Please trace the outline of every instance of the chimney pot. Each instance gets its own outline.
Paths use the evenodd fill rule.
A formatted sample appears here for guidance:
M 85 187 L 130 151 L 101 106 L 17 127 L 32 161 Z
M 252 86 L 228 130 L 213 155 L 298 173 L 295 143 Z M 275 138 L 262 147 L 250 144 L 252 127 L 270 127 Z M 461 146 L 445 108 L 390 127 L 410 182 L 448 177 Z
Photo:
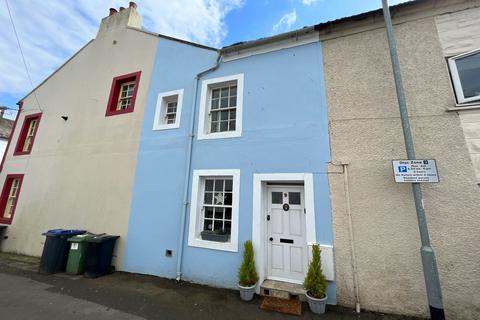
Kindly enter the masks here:
M 129 7 L 132 8 L 136 9 L 137 8 L 137 4 L 135 2 L 131 1 L 130 3 L 129 1 Z
M 121 11 L 125 10 L 125 7 L 120 7 L 119 10 Z
M 111 16 L 117 13 L 117 10 L 114 8 L 110 8 L 109 11 L 109 16 Z

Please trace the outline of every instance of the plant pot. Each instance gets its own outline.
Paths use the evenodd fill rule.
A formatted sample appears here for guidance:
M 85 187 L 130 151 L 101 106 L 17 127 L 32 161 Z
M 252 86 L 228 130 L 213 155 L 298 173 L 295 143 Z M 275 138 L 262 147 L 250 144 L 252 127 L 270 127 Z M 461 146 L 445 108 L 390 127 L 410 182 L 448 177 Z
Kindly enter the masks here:
M 203 231 L 202 230 L 201 235 L 202 240 L 212 241 L 219 242 L 228 242 L 229 236 L 228 234 L 215 232 L 213 231 Z
M 248 287 L 241 286 L 240 284 L 238 285 L 240 293 L 240 298 L 244 301 L 250 301 L 253 299 L 255 292 L 256 284 L 252 286 Z
M 327 299 L 327 295 L 326 294 L 324 298 L 319 299 L 312 297 L 307 293 L 306 295 L 309 306 L 311 311 L 316 314 L 324 314 L 325 312 L 326 303 Z

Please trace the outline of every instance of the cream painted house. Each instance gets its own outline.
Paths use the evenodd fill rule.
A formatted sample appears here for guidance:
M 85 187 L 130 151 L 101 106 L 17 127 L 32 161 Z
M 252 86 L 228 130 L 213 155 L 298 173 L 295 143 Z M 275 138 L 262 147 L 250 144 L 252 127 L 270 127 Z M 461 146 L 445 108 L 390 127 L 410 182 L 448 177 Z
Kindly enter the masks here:
M 4 187 L 12 190 L 7 201 L 7 211 L 11 202 L 16 201 L 11 212 L 4 212 L 2 222 L 8 224 L 12 222 L 14 209 L 14 222 L 7 229 L 1 250 L 37 256 L 41 255 L 44 239 L 41 233 L 54 228 L 77 228 L 99 233 L 104 232 L 121 236 L 116 249 L 116 265 L 121 266 L 126 237 L 136 157 L 145 104 L 158 37 L 152 34 L 141 31 L 141 18 L 137 13 L 135 4 L 131 3 L 129 8 L 119 10 L 110 9 L 110 15 L 102 20 L 98 34 L 70 59 L 29 94 L 21 100 L 21 111 L 17 117 L 15 129 L 2 166 L 0 180 L 5 182 Z M 11 200 L 17 196 L 20 201 Z

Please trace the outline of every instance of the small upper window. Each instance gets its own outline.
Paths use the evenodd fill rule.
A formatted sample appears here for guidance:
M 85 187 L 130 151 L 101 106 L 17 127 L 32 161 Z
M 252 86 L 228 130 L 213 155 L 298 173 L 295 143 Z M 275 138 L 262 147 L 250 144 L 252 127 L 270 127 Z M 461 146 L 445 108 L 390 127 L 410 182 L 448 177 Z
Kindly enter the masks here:
M 166 129 L 179 128 L 180 124 L 181 111 L 182 107 L 183 93 L 183 89 L 178 90 L 161 93 L 158 96 L 154 122 L 153 130 L 161 130 Z
M 206 80 L 202 82 L 202 93 L 201 97 L 198 139 L 220 138 L 237 137 L 241 136 L 242 126 L 243 90 L 243 74 L 231 76 Z
M 448 60 L 450 68 L 457 100 L 459 104 L 480 101 L 480 50 L 476 50 L 453 57 Z
M 0 223 L 5 223 L 10 224 L 13 218 L 14 213 L 17 205 L 21 186 L 23 179 L 23 175 L 19 174 L 13 174 L 11 175 L 7 175 L 0 198 Z
M 113 79 L 108 103 L 106 112 L 106 116 L 108 116 L 132 112 L 134 111 L 135 102 L 140 78 L 141 71 L 137 72 L 120 76 Z
M 30 154 L 32 149 L 36 134 L 37 133 L 42 113 L 38 113 L 34 114 L 25 116 L 24 120 L 14 152 L 14 155 L 19 155 Z

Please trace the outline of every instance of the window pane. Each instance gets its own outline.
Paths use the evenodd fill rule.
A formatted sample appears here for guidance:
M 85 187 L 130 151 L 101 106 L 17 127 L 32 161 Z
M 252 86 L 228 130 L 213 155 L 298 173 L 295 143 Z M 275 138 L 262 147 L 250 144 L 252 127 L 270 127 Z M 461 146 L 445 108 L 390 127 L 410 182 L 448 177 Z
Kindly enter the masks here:
M 289 204 L 296 205 L 300 205 L 301 203 L 301 196 L 300 198 L 301 193 L 299 192 L 289 192 Z
M 236 96 L 237 94 L 237 86 L 234 86 L 230 87 L 230 96 Z
M 213 221 L 209 219 L 205 219 L 204 222 L 204 226 L 203 230 L 213 230 Z
M 222 88 L 221 91 L 221 97 L 223 98 L 228 97 L 228 93 L 229 89 L 227 86 L 226 88 Z
M 223 191 L 224 189 L 223 190 L 224 184 L 224 180 L 220 179 L 216 180 L 215 181 L 215 191 Z
M 210 132 L 218 132 L 219 128 L 219 123 L 215 121 L 212 121 L 211 125 Z
M 272 192 L 272 204 L 282 204 L 283 202 L 282 197 L 283 193 L 281 192 Z
M 212 121 L 218 121 L 218 118 L 219 112 L 212 112 L 211 114 L 212 118 Z
M 229 131 L 235 131 L 236 127 L 236 123 L 235 120 L 231 120 L 229 123 Z
M 462 58 L 455 60 L 463 92 L 465 98 L 469 98 L 474 97 L 480 95 L 480 52 L 475 54 Z
M 215 219 L 223 219 L 223 212 L 224 208 L 222 208 L 216 207 L 215 210 Z
M 220 112 L 221 116 L 220 114 L 221 117 L 221 120 L 228 120 L 228 115 L 229 111 L 222 111 Z
M 236 100 L 237 102 L 236 96 L 234 97 L 230 97 L 230 107 L 235 107 L 236 105 Z
M 211 192 L 205 192 L 204 199 L 204 204 L 212 204 L 213 198 L 213 193 Z
M 219 220 L 221 221 L 214 221 L 214 229 L 215 231 L 219 231 L 223 230 L 223 221 Z
M 227 192 L 223 195 L 225 196 L 224 200 L 224 204 L 227 205 L 232 205 L 232 193 L 228 192 Z
M 214 180 L 212 179 L 206 179 L 205 182 L 205 190 L 208 191 L 213 191 Z
M 232 208 L 225 208 L 225 219 L 227 220 L 231 220 L 232 216 Z
M 228 107 L 228 103 L 229 99 L 227 98 L 222 98 L 221 100 L 220 107 L 222 108 L 226 108 Z
M 214 208 L 212 207 L 205 207 L 205 218 L 213 218 L 213 214 Z
M 215 192 L 214 197 L 214 204 L 217 205 L 224 205 L 225 199 L 225 197 L 223 193 L 221 192 Z
M 221 121 L 220 124 L 220 132 L 228 131 L 228 121 Z
M 212 102 L 212 109 L 218 109 L 219 105 L 219 99 L 213 99 Z
M 220 89 L 216 89 L 212 90 L 212 98 L 219 98 L 220 93 Z
M 232 187 L 233 181 L 231 179 L 227 179 L 226 181 L 225 179 L 225 191 L 232 191 Z
M 235 120 L 236 118 L 236 110 L 230 110 L 229 112 L 229 116 L 230 120 Z
M 229 221 L 225 221 L 224 228 L 224 229 L 229 236 L 231 233 L 231 222 Z

